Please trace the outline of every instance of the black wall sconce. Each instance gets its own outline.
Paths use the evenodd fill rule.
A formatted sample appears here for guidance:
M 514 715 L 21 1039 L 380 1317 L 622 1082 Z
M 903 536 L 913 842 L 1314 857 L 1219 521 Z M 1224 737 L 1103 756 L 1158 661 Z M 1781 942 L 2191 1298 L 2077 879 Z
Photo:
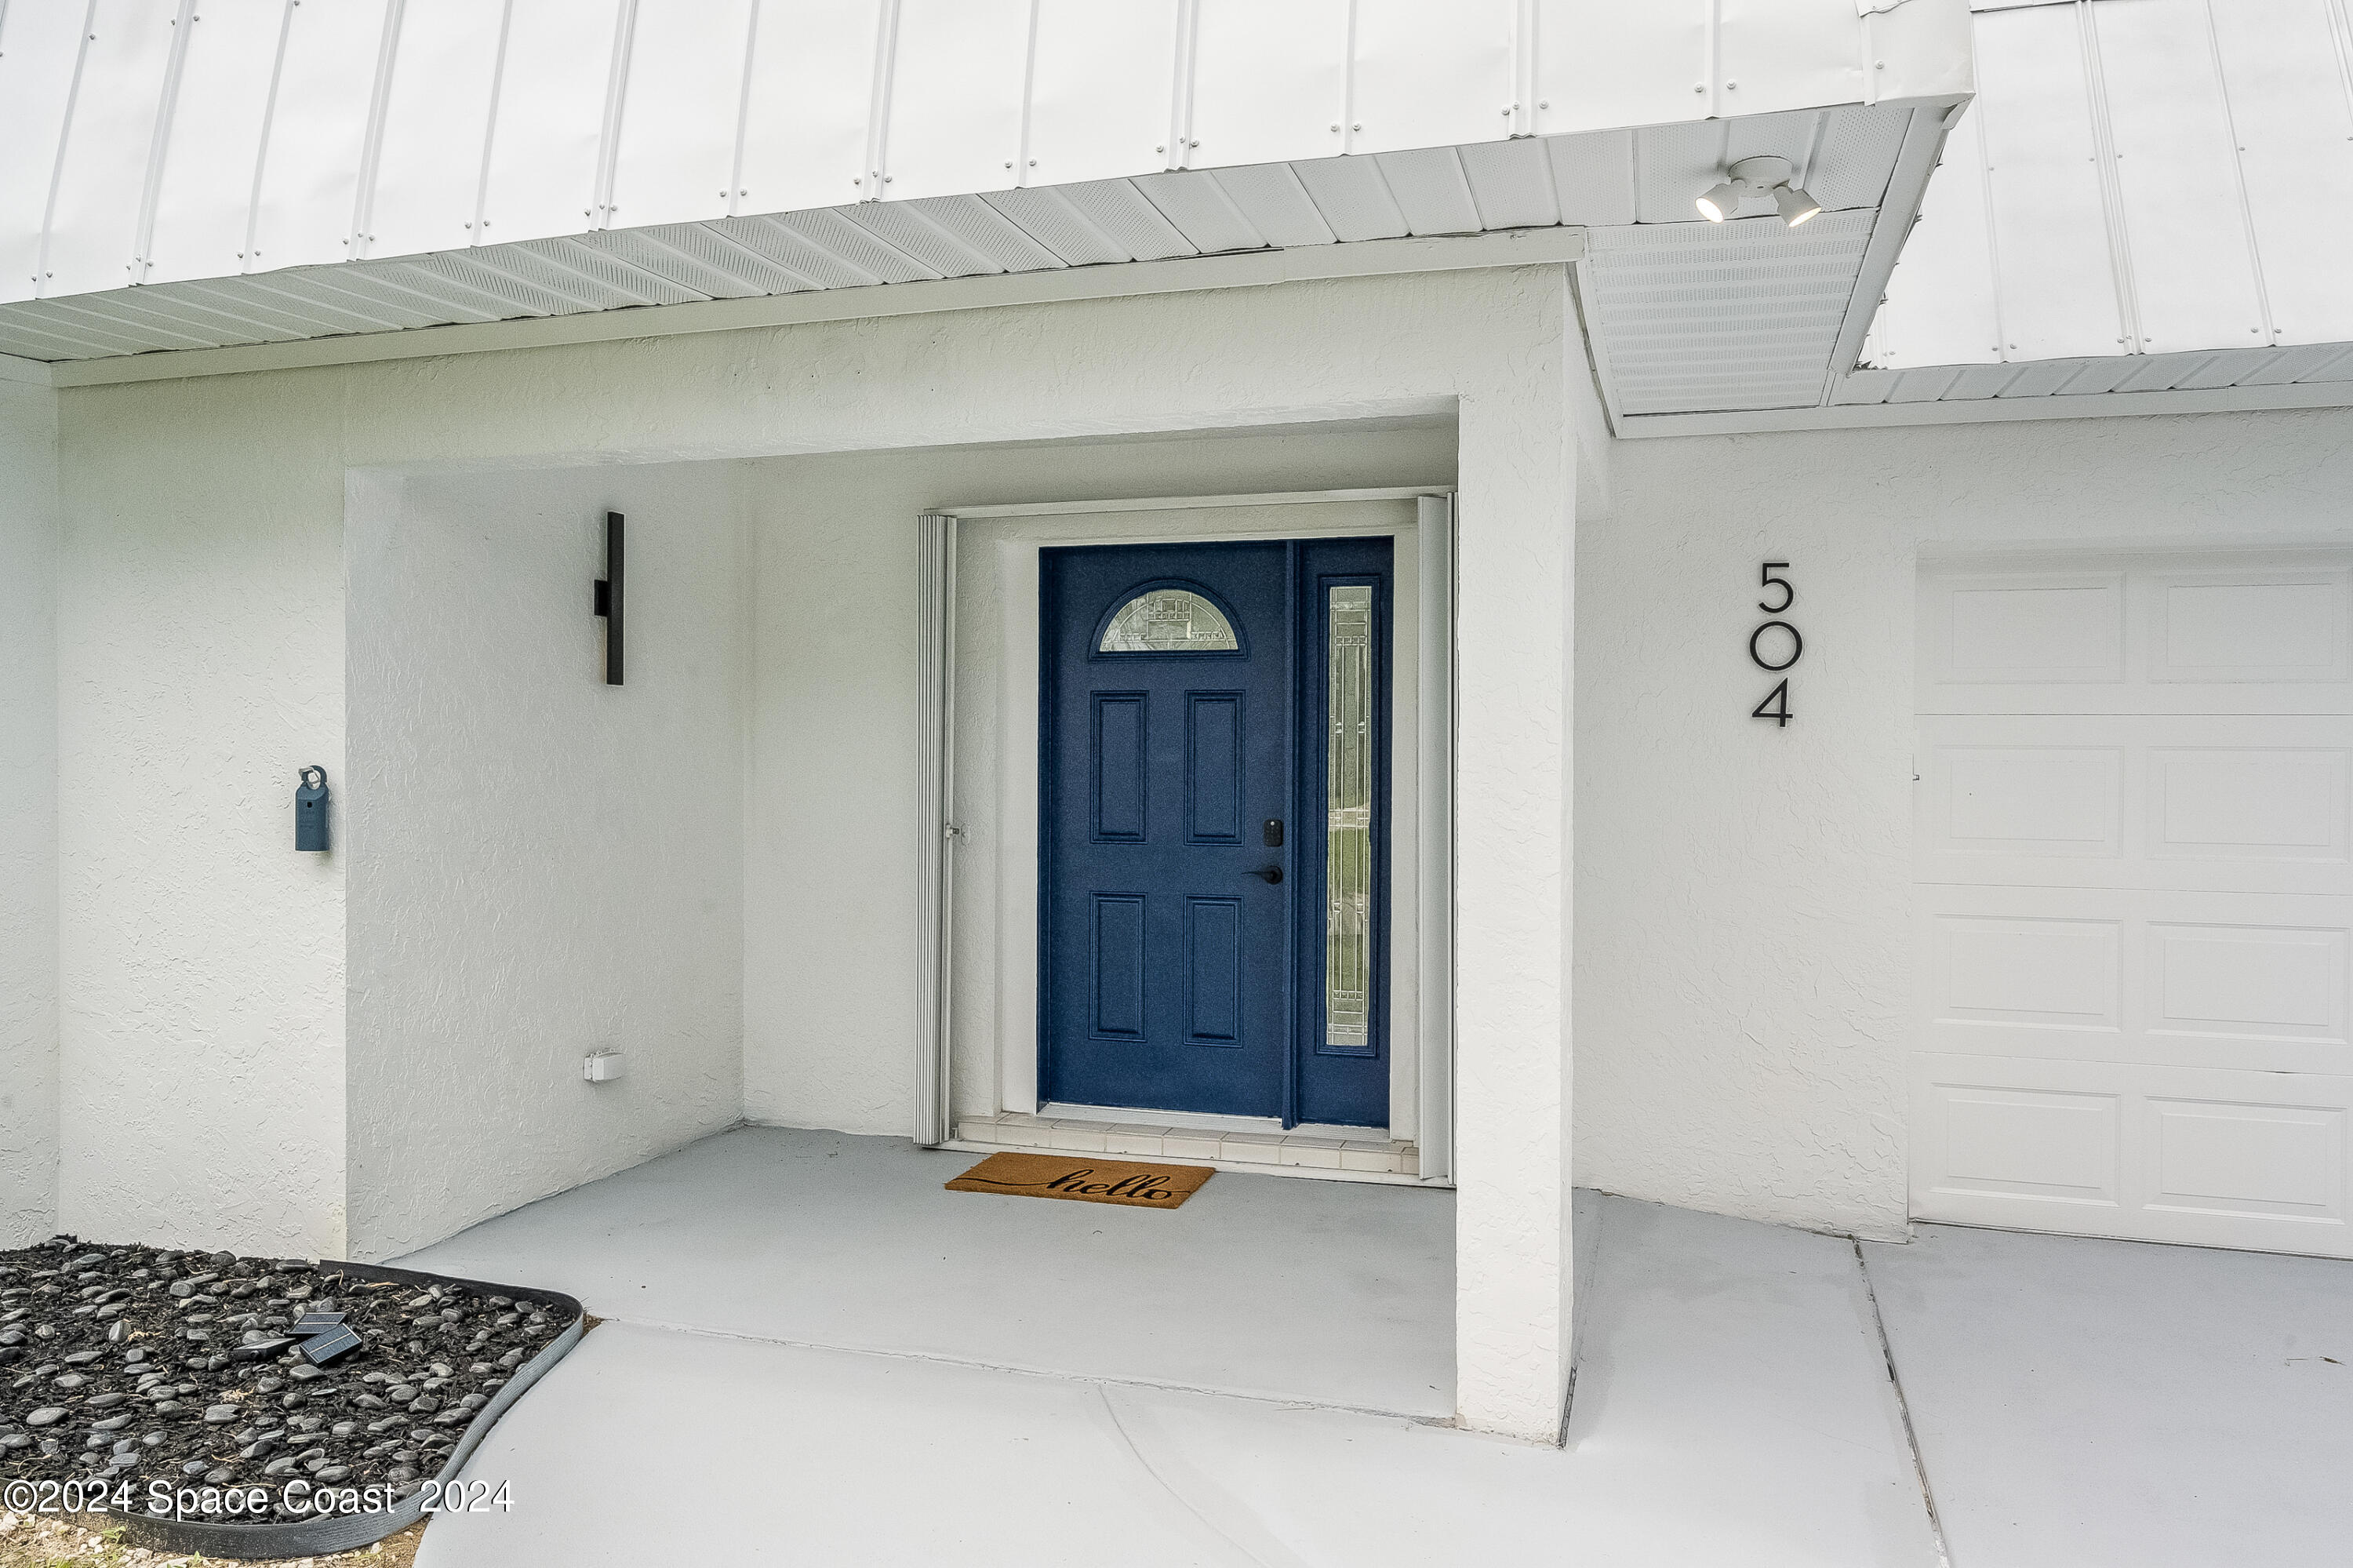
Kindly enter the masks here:
M 330 848 L 328 814 L 330 793 L 323 768 L 313 765 L 300 769 L 301 783 L 296 794 L 296 848 L 298 852 L 327 852 Z
M 624 517 L 619 513 L 608 512 L 606 515 L 607 577 L 595 582 L 594 612 L 607 620 L 605 683 L 616 686 L 623 684 L 623 656 Z

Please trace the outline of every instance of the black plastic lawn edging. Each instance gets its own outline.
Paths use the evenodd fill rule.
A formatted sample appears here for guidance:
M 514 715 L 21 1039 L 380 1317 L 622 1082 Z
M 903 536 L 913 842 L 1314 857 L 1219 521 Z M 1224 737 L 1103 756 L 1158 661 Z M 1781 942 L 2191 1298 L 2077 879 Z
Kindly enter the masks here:
M 277 1522 L 212 1523 L 141 1510 L 108 1511 L 132 1544 L 207 1557 L 271 1560 L 326 1555 L 367 1546 L 412 1524 L 422 1516 L 427 1502 L 448 1489 L 501 1415 L 581 1340 L 586 1329 L 585 1310 L 575 1298 L 560 1293 L 385 1266 L 322 1260 L 314 1266 L 317 1277 L 427 1286 L 457 1286 L 482 1295 L 501 1295 L 553 1308 L 567 1320 L 554 1340 L 514 1370 L 467 1425 L 440 1470 L 390 1509 Z

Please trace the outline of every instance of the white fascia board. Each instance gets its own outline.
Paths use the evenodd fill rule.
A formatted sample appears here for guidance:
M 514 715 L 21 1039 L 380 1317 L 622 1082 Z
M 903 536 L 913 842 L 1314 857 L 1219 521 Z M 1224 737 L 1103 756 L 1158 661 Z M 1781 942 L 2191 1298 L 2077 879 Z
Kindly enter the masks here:
M 1826 404 L 1835 393 L 1838 381 L 1859 362 L 1865 341 L 1943 152 L 1946 139 L 1970 101 L 1960 97 L 1938 108 L 1929 104 L 1915 114 L 1901 148 L 1877 217 L 1830 362 L 1821 400 Z
M 2353 380 L 2200 389 L 1886 404 L 1865 404 L 1768 410 L 1635 416 L 1619 419 L 1616 433 L 1625 439 L 1662 438 L 2158 415 L 2200 414 L 2254 410 L 2353 408 Z
M 57 363 L 42 367 L 56 387 L 82 387 L 512 350 L 1072 301 L 1270 286 L 1288 282 L 1487 268 L 1572 264 L 1585 254 L 1585 230 L 1556 228 L 1470 236 L 1359 241 L 1335 245 L 817 291 L 216 348 L 186 349 Z

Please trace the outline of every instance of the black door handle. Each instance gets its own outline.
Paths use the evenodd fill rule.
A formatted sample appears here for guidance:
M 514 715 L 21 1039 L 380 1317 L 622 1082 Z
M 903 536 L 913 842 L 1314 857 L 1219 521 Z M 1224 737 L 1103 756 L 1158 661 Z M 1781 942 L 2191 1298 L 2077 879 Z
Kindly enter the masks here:
M 1261 878 L 1271 885 L 1280 884 L 1284 877 L 1281 866 L 1270 865 L 1250 872 L 1248 874 Z

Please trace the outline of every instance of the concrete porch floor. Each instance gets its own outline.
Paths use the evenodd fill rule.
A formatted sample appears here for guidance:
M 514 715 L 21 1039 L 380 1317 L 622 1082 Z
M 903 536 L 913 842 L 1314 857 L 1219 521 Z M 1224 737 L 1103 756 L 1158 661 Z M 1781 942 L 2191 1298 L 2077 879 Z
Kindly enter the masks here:
M 744 1127 L 483 1224 L 405 1260 L 411 1267 L 566 1290 L 601 1317 L 807 1346 L 902 1353 L 997 1368 L 1128 1381 L 1423 1416 L 1447 1416 L 1453 1409 L 1453 1204 L 1451 1192 L 1220 1173 L 1176 1212 L 943 1191 L 981 1154 L 917 1150 L 905 1140 L 794 1129 Z
M 971 1157 L 923 1155 L 895 1140 L 745 1128 L 506 1216 L 405 1260 L 427 1268 L 569 1289 L 607 1322 L 495 1428 L 468 1474 L 512 1483 L 512 1512 L 443 1516 L 427 1531 L 418 1568 L 702 1563 L 1322 1565 L 1532 1563 L 1727 1568 L 2204 1568 L 2224 1560 L 2293 1568 L 2342 1563 L 2353 1499 L 2353 1264 L 1923 1227 L 1912 1246 L 1876 1246 L 1609 1198 L 1579 1211 L 1599 1234 L 1586 1287 L 1585 1345 L 1566 1449 L 1535 1448 L 1436 1426 L 1424 1413 L 1450 1385 L 1451 1204 L 1443 1193 L 1223 1174 L 1174 1215 L 938 1192 Z M 1905 1399 L 1945 1529 L 1940 1541 L 1905 1429 Z

